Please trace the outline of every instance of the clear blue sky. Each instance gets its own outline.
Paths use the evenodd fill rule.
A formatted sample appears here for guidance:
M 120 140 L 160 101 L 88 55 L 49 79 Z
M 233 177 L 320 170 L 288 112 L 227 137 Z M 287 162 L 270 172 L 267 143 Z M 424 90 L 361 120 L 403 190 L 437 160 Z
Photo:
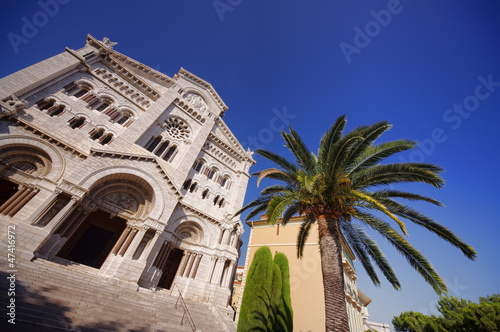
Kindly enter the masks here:
M 410 241 L 426 255 L 449 284 L 451 295 L 473 299 L 500 291 L 499 279 L 498 234 L 500 226 L 494 212 L 499 205 L 498 146 L 494 141 L 497 137 L 500 117 L 500 2 L 493 0 L 471 2 L 463 0 L 319 1 L 315 2 L 297 1 L 226 0 L 214 1 L 64 1 L 56 7 L 53 0 L 34 1 L 7 1 L 0 14 L 2 58 L 0 72 L 2 77 L 63 51 L 65 47 L 77 49 L 84 45 L 87 32 L 100 39 L 105 36 L 118 43 L 116 50 L 171 76 L 183 67 L 210 82 L 229 107 L 225 120 L 238 139 L 251 148 L 262 147 L 280 153 L 286 153 L 277 131 L 286 121 L 294 127 L 315 150 L 320 137 L 340 114 L 347 113 L 348 129 L 386 119 L 395 126 L 382 139 L 410 138 L 423 143 L 416 153 L 402 155 L 403 159 L 436 163 L 445 168 L 446 188 L 439 190 L 417 185 L 410 188 L 441 200 L 447 208 L 438 208 L 420 204 L 415 206 L 456 232 L 478 251 L 478 261 L 468 261 L 460 251 L 417 227 L 409 225 Z M 386 281 L 380 289 L 373 287 L 359 265 L 359 287 L 374 300 L 369 307 L 372 321 L 390 322 L 393 316 L 407 310 L 431 313 L 438 296 L 433 291 L 384 240 L 375 236 L 402 281 L 403 291 L 394 291 Z M 251 179 L 246 198 L 247 202 L 257 197 L 256 181 Z M 257 163 L 252 172 L 271 166 L 256 156 Z M 249 233 L 248 228 L 244 238 L 246 246 Z

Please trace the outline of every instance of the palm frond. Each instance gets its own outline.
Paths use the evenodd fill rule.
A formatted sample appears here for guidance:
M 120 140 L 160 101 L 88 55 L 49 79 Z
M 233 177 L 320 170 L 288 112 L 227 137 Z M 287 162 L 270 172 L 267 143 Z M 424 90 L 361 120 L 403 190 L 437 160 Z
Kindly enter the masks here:
M 385 132 L 393 126 L 386 121 L 382 121 L 367 127 L 363 134 L 363 140 L 353 148 L 349 156 L 348 164 L 352 165 L 356 159 L 366 151 L 374 142 L 378 138 Z
M 362 221 L 377 231 L 388 240 L 390 244 L 394 246 L 405 258 L 408 262 L 433 288 L 438 295 L 448 292 L 447 286 L 428 260 L 417 250 L 400 235 L 387 223 L 379 219 L 372 216 L 365 216 Z
M 389 198 L 382 198 L 380 199 L 386 207 L 393 213 L 409 220 L 421 226 L 434 233 L 444 240 L 461 250 L 466 257 L 472 260 L 478 259 L 477 258 L 475 250 L 447 228 L 415 210 Z
M 406 192 L 395 190 L 381 190 L 371 193 L 371 196 L 378 199 L 381 198 L 389 198 L 394 197 L 399 198 L 403 198 L 408 200 L 423 201 L 439 206 L 444 207 L 444 205 L 440 202 L 436 200 L 429 197 L 413 193 Z
M 297 258 L 302 258 L 304 249 L 305 243 L 309 235 L 312 224 L 314 224 L 315 220 L 310 214 L 306 215 L 304 220 L 301 224 L 298 234 L 297 243 Z
M 372 166 L 397 153 L 408 150 L 413 149 L 416 145 L 416 143 L 412 141 L 402 139 L 404 140 L 397 140 L 389 142 L 385 142 L 367 147 L 363 153 L 352 162 L 352 166 L 348 174 L 353 174 L 359 171 L 367 168 Z
M 345 115 L 340 115 L 336 120 L 330 129 L 322 136 L 318 150 L 318 160 L 319 164 L 326 165 L 328 164 L 328 159 L 335 144 L 342 136 L 346 123 Z
M 269 202 L 266 212 L 268 219 L 268 223 L 273 224 L 277 221 L 277 219 L 281 217 L 286 209 L 293 204 L 297 202 L 298 197 L 298 193 L 295 191 L 289 191 L 283 193 L 279 195 L 275 195 Z
M 313 174 L 316 167 L 315 160 L 311 152 L 307 147 L 298 134 L 289 126 L 290 133 L 282 132 L 281 134 L 286 143 L 285 145 L 292 153 L 296 158 L 298 164 L 305 172 L 309 174 Z
M 406 229 L 405 224 L 398 219 L 395 215 L 391 213 L 389 209 L 376 199 L 370 196 L 369 194 L 356 191 L 351 192 L 361 200 L 366 202 L 372 206 L 372 208 L 374 208 L 380 211 L 388 216 L 396 222 L 400 227 L 402 231 L 405 235 L 408 235 Z
M 299 171 L 298 170 L 297 166 L 293 163 L 289 161 L 285 158 L 275 153 L 265 150 L 261 149 L 257 149 L 256 152 L 258 154 L 276 164 L 280 166 L 291 174 L 295 174 Z
M 394 164 L 388 164 L 372 166 L 359 172 L 354 176 L 351 177 L 354 188 L 363 188 L 405 182 L 419 182 L 426 183 L 438 188 L 442 188 L 444 181 L 438 174 L 430 170 L 414 166 L 412 163 L 398 163 Z
M 286 225 L 290 219 L 298 213 L 300 209 L 299 206 L 299 204 L 291 204 L 286 210 L 283 215 L 282 222 L 283 225 Z

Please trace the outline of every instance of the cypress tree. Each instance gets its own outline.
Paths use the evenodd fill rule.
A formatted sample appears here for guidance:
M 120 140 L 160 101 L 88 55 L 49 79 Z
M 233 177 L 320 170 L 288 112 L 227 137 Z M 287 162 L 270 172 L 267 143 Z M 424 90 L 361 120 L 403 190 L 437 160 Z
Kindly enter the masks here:
M 279 304 L 277 308 L 272 331 L 275 332 L 293 332 L 293 311 L 291 303 L 290 281 L 289 270 L 289 265 L 287 257 L 282 253 L 276 253 L 274 259 L 274 264 L 280 267 L 282 284 L 281 293 Z
M 240 312 L 237 331 L 239 332 L 258 331 L 267 331 L 270 318 L 271 298 L 273 275 L 274 270 L 271 251 L 268 247 L 261 247 L 256 251 L 247 276 Z

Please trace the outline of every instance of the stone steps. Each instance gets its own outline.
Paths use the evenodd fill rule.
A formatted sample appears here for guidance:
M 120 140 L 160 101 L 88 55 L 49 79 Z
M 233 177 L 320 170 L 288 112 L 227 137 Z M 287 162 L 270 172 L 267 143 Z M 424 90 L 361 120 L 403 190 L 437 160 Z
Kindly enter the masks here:
M 16 284 L 16 321 L 27 326 L 37 325 L 33 330 L 42 329 L 92 331 L 192 331 L 186 320 L 184 326 L 180 325 L 184 312 L 182 307 L 175 308 L 178 297 L 170 295 L 168 291 L 135 290 L 133 285 L 124 285 L 97 274 L 98 270 L 59 259 L 54 262 L 39 259 L 32 262 L 26 262 L 19 265 Z M 198 331 L 223 331 L 223 327 L 212 312 L 209 306 L 191 301 L 185 300 Z M 7 292 L 1 292 L 0 297 L 1 303 L 8 303 Z M 2 289 L 8 288 L 8 280 L 2 276 L 0 283 Z

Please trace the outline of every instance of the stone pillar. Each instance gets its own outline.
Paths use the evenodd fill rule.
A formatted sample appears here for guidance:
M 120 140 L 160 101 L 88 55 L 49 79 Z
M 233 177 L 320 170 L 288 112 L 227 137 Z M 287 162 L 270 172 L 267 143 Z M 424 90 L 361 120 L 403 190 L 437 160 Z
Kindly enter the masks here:
M 230 236 L 230 231 L 229 229 L 225 229 L 223 233 L 223 235 L 222 239 L 221 244 L 226 245 L 228 245 L 228 243 Z
M 46 227 L 51 230 L 56 228 L 65 217 L 70 213 L 72 209 L 74 209 L 76 204 L 79 200 L 79 197 L 73 196 L 70 200 L 53 218 L 47 225 Z
M 148 226 L 144 226 L 137 230 L 136 229 L 137 234 L 136 235 L 131 242 L 129 247 L 124 256 L 126 258 L 132 258 L 133 255 L 137 249 L 142 239 L 149 228 Z
M 223 286 L 227 288 L 231 287 L 230 286 L 234 275 L 235 261 L 231 260 L 227 271 L 227 275 L 226 280 Z
M 191 273 L 190 278 L 195 279 L 199 265 L 203 256 L 202 254 L 198 254 L 197 260 Z
M 146 260 L 149 256 L 158 239 L 162 232 L 157 230 L 155 233 L 154 237 L 151 240 L 149 245 L 147 246 L 139 259 Z
M 217 261 L 217 258 L 212 256 L 211 259 L 208 271 L 208 276 L 207 274 L 206 282 L 211 283 L 212 276 L 214 271 L 215 265 Z
M 30 224 L 34 224 L 39 222 L 39 221 L 43 216 L 40 215 L 47 209 L 54 201 L 59 194 L 59 192 L 53 192 L 50 196 L 50 197 L 46 199 L 44 203 L 38 208 L 35 211 L 27 220 Z M 35 219 L 39 219 L 37 220 L 35 222 Z
M 191 258 L 190 256 L 190 261 L 188 262 L 186 270 L 184 274 L 184 277 L 188 278 L 190 277 L 193 265 L 197 258 L 198 254 L 196 253 L 192 253 Z
M 112 254 L 117 255 L 118 253 L 118 252 L 127 238 L 132 229 L 130 226 L 127 226 L 125 230 L 122 233 L 120 237 L 117 241 L 111 252 Z
M 177 275 L 179 276 L 183 276 L 189 260 L 191 257 L 192 253 L 188 251 L 185 251 L 184 254 L 184 256 L 181 262 L 181 266 Z
M 119 256 L 124 256 L 131 243 L 135 237 L 138 231 L 138 229 L 136 228 L 131 228 L 131 230 L 128 234 L 124 243 L 118 253 Z
M 212 282 L 210 283 L 218 284 L 220 283 L 223 270 L 226 259 L 224 257 L 220 257 L 217 262 L 212 279 Z
M 38 193 L 39 189 L 31 189 L 31 188 L 27 191 L 28 193 L 8 214 L 7 212 L 7 215 L 12 217 L 13 216 L 23 207 Z

